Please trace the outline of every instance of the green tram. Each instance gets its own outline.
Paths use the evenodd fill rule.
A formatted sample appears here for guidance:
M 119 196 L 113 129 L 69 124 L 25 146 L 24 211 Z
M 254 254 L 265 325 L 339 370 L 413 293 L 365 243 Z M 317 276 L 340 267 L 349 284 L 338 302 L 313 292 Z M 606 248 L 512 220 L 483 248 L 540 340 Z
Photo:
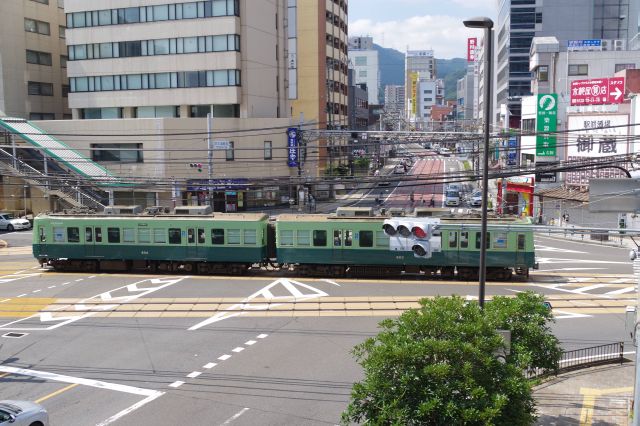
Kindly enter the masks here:
M 475 279 L 478 273 L 480 238 L 480 220 L 476 217 L 450 215 L 438 218 L 428 239 L 430 250 L 428 255 L 412 249 L 412 244 L 397 243 L 403 239 L 389 234 L 383 226 L 389 220 L 410 222 L 419 218 L 403 217 L 344 215 L 306 215 L 284 214 L 270 220 L 267 215 L 256 213 L 233 214 L 217 213 L 197 215 L 165 214 L 154 215 L 132 214 L 41 214 L 34 220 L 33 253 L 40 263 L 64 271 L 99 271 L 181 272 L 199 274 L 241 274 L 254 267 L 272 265 L 304 275 L 329 277 L 360 276 L 396 276 L 412 274 L 428 277 Z M 512 218 L 494 218 L 489 220 L 487 263 L 487 278 L 495 280 L 508 279 L 514 273 L 527 276 L 530 269 L 536 267 L 531 221 Z
M 151 216 L 141 215 L 75 215 L 53 214 L 36 216 L 34 223 L 33 254 L 41 264 L 48 264 L 58 270 L 70 270 L 93 271 L 101 270 L 120 271 L 159 271 L 210 274 L 221 273 L 240 274 L 255 263 L 262 263 L 267 257 L 267 230 L 268 216 L 261 214 L 234 214 L 216 213 L 215 216 L 190 216 L 168 215 Z

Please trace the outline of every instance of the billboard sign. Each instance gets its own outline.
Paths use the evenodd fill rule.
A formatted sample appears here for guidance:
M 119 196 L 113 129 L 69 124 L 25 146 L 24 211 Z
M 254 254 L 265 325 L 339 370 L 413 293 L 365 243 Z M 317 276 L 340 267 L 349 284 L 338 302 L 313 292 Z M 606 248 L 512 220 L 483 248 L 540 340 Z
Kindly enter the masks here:
M 509 166 L 513 166 L 517 165 L 517 137 L 513 136 L 509 138 L 508 142 L 507 161 L 507 165 Z
M 411 72 L 410 74 L 411 90 L 411 111 L 412 115 L 415 115 L 417 111 L 417 90 L 419 73 L 417 72 Z
M 623 102 L 624 98 L 625 77 L 613 77 L 611 78 L 605 78 L 585 80 L 576 80 L 571 82 L 571 106 L 611 104 L 618 104 Z
M 568 40 L 567 45 L 569 51 L 595 51 L 602 50 L 602 39 L 587 39 L 585 40 Z
M 557 172 L 548 170 L 538 170 L 538 167 L 542 169 L 548 167 L 559 166 L 558 162 L 540 162 L 536 164 L 535 182 L 540 183 L 555 183 L 557 180 Z
M 587 161 L 591 163 L 599 161 L 611 161 L 607 157 L 629 153 L 628 129 L 629 117 L 625 114 L 607 114 L 605 115 L 569 115 L 568 121 L 569 136 L 567 150 L 567 160 L 577 164 Z M 566 177 L 567 184 L 586 186 L 592 178 L 614 178 L 626 176 L 621 170 L 612 168 L 582 170 L 567 172 Z M 624 163 L 618 164 L 624 167 Z
M 467 61 L 470 62 L 474 62 L 476 59 L 475 55 L 476 51 L 477 43 L 477 38 L 468 38 L 467 43 Z
M 536 155 L 540 157 L 556 157 L 556 137 L 555 133 L 557 129 L 557 94 L 539 94 L 537 98 L 537 110 L 536 129 L 537 133 L 536 140 Z
M 288 128 L 287 133 L 288 160 L 288 167 L 298 167 L 299 163 L 298 152 L 299 151 L 298 146 L 298 128 Z

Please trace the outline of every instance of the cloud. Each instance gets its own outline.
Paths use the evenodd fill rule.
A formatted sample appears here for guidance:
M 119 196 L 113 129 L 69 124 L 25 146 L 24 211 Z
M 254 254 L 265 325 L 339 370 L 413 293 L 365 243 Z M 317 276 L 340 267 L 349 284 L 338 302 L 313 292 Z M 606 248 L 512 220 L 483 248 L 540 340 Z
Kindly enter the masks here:
M 408 46 L 410 50 L 433 49 L 436 57 L 446 59 L 457 57 L 466 57 L 466 42 L 468 37 L 481 37 L 482 32 L 478 30 L 467 29 L 463 24 L 461 18 L 445 15 L 427 15 L 423 16 L 416 16 L 401 20 L 395 20 L 376 22 L 369 19 L 360 19 L 349 23 L 349 35 L 367 35 L 372 36 L 376 44 L 406 52 Z

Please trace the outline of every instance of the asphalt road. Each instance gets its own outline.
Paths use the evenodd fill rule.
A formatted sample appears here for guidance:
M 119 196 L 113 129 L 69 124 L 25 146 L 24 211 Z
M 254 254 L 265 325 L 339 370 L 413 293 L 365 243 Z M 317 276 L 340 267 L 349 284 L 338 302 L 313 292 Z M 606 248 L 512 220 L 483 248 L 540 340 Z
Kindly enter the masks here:
M 424 297 L 456 294 L 472 300 L 477 296 L 477 283 L 456 281 L 303 279 L 290 274 L 284 277 L 273 273 L 244 277 L 207 277 L 64 273 L 41 270 L 30 255 L 31 232 L 0 234 L 9 246 L 0 250 L 0 399 L 37 399 L 49 410 L 53 425 L 79 425 L 102 424 L 131 425 L 181 424 L 202 425 L 244 425 L 267 424 L 315 425 L 336 424 L 349 399 L 351 384 L 361 377 L 360 369 L 350 353 L 354 345 L 375 334 L 379 320 L 397 315 Z M 624 306 L 635 303 L 636 291 L 631 266 L 624 249 L 537 236 L 536 241 L 541 268 L 527 280 L 488 284 L 487 295 L 508 295 L 527 290 L 541 292 L 552 304 L 557 321 L 553 328 L 567 350 L 624 340 Z

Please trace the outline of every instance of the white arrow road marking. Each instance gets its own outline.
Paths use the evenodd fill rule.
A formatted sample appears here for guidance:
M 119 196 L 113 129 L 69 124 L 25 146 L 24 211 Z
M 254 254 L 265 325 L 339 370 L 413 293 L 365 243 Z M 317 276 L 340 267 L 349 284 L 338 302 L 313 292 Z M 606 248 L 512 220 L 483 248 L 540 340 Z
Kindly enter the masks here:
M 0 325 L 0 329 L 40 331 L 47 330 L 51 330 L 93 315 L 99 312 L 103 312 L 115 309 L 119 304 L 128 302 L 145 296 L 151 293 L 175 284 L 189 277 L 185 276 L 176 278 L 164 278 L 146 279 L 133 284 L 123 286 L 107 292 L 81 300 L 77 303 L 72 305 L 66 305 L 58 308 L 53 311 L 37 313 L 31 316 Z M 33 319 L 40 320 L 41 323 L 59 322 L 46 327 L 16 327 L 13 325 Z M 78 312 L 87 312 L 79 315 L 72 315 L 54 316 L 55 311 L 69 310 L 70 308 Z M 117 297 L 113 297 L 113 293 L 124 290 L 137 293 Z M 142 287 L 141 283 L 149 282 L 156 285 L 153 287 Z M 104 301 L 115 302 L 114 304 L 100 304 Z
M 12 367 L 8 366 L 0 365 L 0 372 L 34 377 L 47 380 L 80 385 L 92 387 L 100 389 L 120 392 L 142 396 L 146 396 L 146 398 L 127 408 L 98 424 L 97 426 L 105 426 L 117 420 L 159 397 L 165 394 L 164 392 L 107 382 L 62 375 L 49 372 Z
M 578 313 L 574 313 L 560 310 L 553 309 L 554 314 L 554 318 L 557 319 L 564 319 L 579 318 L 583 318 L 592 317 L 592 315 L 582 314 Z M 557 313 L 563 314 L 559 316 L 555 315 Z
M 282 305 L 282 303 L 271 303 L 271 301 L 290 302 L 301 301 L 328 296 L 328 294 L 323 291 L 306 284 L 293 280 L 280 278 L 249 296 L 240 303 L 232 305 L 225 312 L 221 312 L 187 329 L 190 331 L 196 330 L 210 324 L 230 318 L 245 314 L 247 310 L 265 310 Z M 276 296 L 271 292 L 278 286 L 283 287 L 290 294 L 283 296 Z M 268 303 L 262 303 L 252 304 L 246 303 L 260 297 L 266 299 Z M 301 289 L 307 290 L 307 293 L 303 293 Z M 240 311 L 238 312 L 230 312 L 228 311 Z

